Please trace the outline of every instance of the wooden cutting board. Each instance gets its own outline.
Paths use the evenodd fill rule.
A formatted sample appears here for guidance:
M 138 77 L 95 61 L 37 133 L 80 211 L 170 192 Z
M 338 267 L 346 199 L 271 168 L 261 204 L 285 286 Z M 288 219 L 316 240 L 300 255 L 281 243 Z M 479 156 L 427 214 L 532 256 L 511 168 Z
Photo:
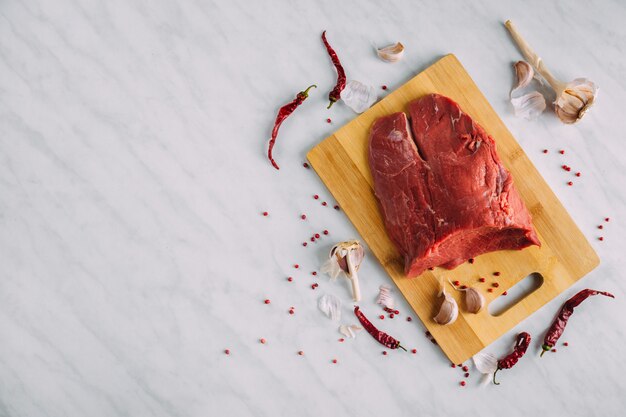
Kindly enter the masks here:
M 455 56 L 447 55 L 313 148 L 307 155 L 308 160 L 352 222 L 373 253 L 448 357 L 454 363 L 462 363 L 491 343 L 569 287 L 599 264 L 599 259 L 589 243 Z M 368 136 L 371 125 L 378 117 L 405 110 L 409 102 L 429 93 L 438 93 L 452 98 L 496 140 L 498 152 L 506 168 L 512 173 L 515 184 L 533 217 L 533 222 L 542 244 L 542 248 L 532 247 L 519 251 L 500 251 L 480 256 L 472 264 L 466 263 L 451 271 L 438 268 L 411 279 L 404 276 L 402 259 L 387 235 L 374 194 L 368 160 Z M 486 307 L 477 314 L 465 313 L 462 293 L 446 288 L 459 302 L 460 314 L 456 322 L 447 326 L 438 325 L 432 319 L 441 302 L 438 296 L 440 278 L 456 280 L 481 290 L 489 303 L 531 273 L 540 273 L 544 280 L 539 287 L 498 316 L 491 315 Z M 478 281 L 480 276 L 487 278 L 485 284 Z M 497 270 L 502 274 L 497 277 L 492 274 Z M 493 289 L 494 282 L 500 286 Z

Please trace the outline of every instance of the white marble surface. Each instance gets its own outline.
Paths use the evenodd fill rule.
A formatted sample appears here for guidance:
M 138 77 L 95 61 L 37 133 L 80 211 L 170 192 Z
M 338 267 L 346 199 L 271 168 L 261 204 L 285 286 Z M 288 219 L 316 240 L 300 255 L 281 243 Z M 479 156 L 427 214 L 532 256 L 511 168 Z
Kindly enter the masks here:
M 5 0 L 0 3 L 0 416 L 324 416 L 555 415 L 586 416 L 623 415 L 626 404 L 624 285 L 626 151 L 625 142 L 626 7 L 623 1 L 534 1 L 414 2 L 300 2 L 92 0 Z M 501 373 L 502 385 L 479 388 L 474 370 L 466 388 L 459 388 L 460 370 L 451 369 L 442 353 L 424 337 L 420 321 L 386 320 L 385 328 L 419 351 L 417 355 L 395 353 L 385 356 L 367 334 L 341 344 L 333 324 L 315 309 L 316 298 L 326 291 L 342 296 L 349 316 L 347 288 L 318 276 L 319 289 L 311 291 L 312 275 L 332 241 L 356 237 L 346 216 L 311 199 L 312 193 L 334 202 L 313 171 L 301 168 L 307 150 L 355 115 L 342 104 L 327 112 L 325 96 L 336 77 L 318 37 L 325 28 L 352 78 L 394 89 L 446 52 L 456 54 L 598 251 L 603 263 L 599 268 L 487 349 L 497 354 L 508 350 L 515 331 L 528 330 L 538 341 L 562 302 L 584 286 L 613 291 L 617 300 L 595 299 L 584 305 L 565 335 L 571 346 L 539 361 L 536 345 L 515 370 Z M 512 81 L 511 62 L 520 57 L 500 22 L 511 17 L 559 77 L 589 76 L 601 86 L 598 104 L 579 126 L 562 126 L 550 112 L 532 123 L 514 118 L 506 97 Z M 282 171 L 271 169 L 264 153 L 276 108 L 313 81 L 320 86 L 294 117 L 284 124 L 275 153 Z M 378 286 L 389 280 L 370 256 L 361 273 L 366 311 L 374 311 L 373 298 Z M 381 62 L 372 54 L 372 46 L 400 40 L 407 46 L 406 60 L 393 66 Z M 331 230 L 331 237 L 305 249 L 299 242 L 322 228 Z M 562 162 L 584 174 L 569 188 Z M 612 217 L 599 243 L 597 225 L 604 216 Z

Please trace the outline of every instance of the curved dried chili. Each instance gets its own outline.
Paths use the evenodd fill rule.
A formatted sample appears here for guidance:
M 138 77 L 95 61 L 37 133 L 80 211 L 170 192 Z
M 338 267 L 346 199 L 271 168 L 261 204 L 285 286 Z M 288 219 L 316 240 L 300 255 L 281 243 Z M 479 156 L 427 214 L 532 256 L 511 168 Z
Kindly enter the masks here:
M 378 342 L 391 349 L 395 349 L 400 348 L 406 351 L 406 349 L 400 345 L 400 342 L 391 336 L 377 329 L 367 318 L 360 310 L 359 306 L 355 306 L 354 312 L 356 316 L 360 322 L 370 335 L 375 338 Z
M 311 88 L 316 88 L 316 85 L 311 85 L 305 90 L 298 93 L 295 99 L 291 102 L 281 107 L 278 112 L 274 125 L 271 136 L 268 149 L 268 157 L 273 166 L 274 166 L 278 171 L 279 167 L 273 158 L 272 153 L 273 149 L 278 133 L 278 131 L 283 121 L 298 107 L 308 98 L 308 93 Z
M 603 295 L 608 297 L 615 298 L 613 294 L 606 292 L 589 289 L 584 289 L 565 302 L 557 316 L 546 334 L 542 348 L 541 357 L 547 351 L 553 348 L 564 331 L 568 321 L 577 306 L 590 296 Z
M 493 380 L 494 384 L 499 385 L 496 381 L 496 374 L 498 370 L 505 369 L 509 369 L 513 367 L 526 352 L 531 340 L 530 334 L 526 332 L 521 332 L 517 337 L 513 352 L 498 361 L 497 368 L 493 375 Z
M 337 82 L 333 90 L 329 94 L 329 98 L 330 102 L 327 108 L 328 109 L 337 101 L 340 99 L 340 95 L 341 91 L 345 88 L 346 84 L 346 77 L 345 72 L 341 63 L 335 51 L 331 46 L 327 40 L 326 35 L 326 30 L 322 34 L 322 39 L 328 53 L 334 66 L 335 66 L 337 73 Z

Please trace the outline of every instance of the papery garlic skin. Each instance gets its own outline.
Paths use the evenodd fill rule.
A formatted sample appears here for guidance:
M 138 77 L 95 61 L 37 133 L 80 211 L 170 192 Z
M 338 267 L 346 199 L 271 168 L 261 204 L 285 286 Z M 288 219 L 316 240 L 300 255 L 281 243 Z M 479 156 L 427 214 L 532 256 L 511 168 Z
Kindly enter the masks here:
M 393 309 L 394 307 L 395 302 L 393 298 L 390 294 L 391 290 L 388 286 L 381 285 L 379 288 L 379 294 L 377 298 L 376 303 L 390 309 Z
M 318 308 L 333 321 L 338 321 L 341 317 L 341 300 L 337 297 L 331 294 L 324 294 L 319 298 L 318 303 Z
M 351 338 L 355 338 L 357 332 L 363 329 L 363 328 L 357 325 L 340 325 L 339 328 L 339 332 L 346 337 Z
M 373 105 L 378 99 L 375 88 L 364 84 L 358 81 L 352 80 L 347 83 L 341 94 L 341 98 L 347 106 L 357 113 L 362 113 Z
M 380 48 L 377 49 L 377 55 L 383 60 L 387 62 L 394 63 L 402 59 L 404 54 L 404 47 L 402 43 L 398 42 L 395 44 Z
M 544 96 L 540 93 L 536 91 L 517 97 L 512 97 L 510 100 L 514 108 L 515 116 L 531 120 L 536 119 L 546 108 L 546 102 Z
M 560 120 L 567 124 L 572 124 L 577 122 L 583 117 L 586 112 L 593 104 L 597 96 L 598 88 L 593 82 L 584 78 L 578 78 L 566 85 L 562 92 L 557 97 L 555 104 L 555 111 Z

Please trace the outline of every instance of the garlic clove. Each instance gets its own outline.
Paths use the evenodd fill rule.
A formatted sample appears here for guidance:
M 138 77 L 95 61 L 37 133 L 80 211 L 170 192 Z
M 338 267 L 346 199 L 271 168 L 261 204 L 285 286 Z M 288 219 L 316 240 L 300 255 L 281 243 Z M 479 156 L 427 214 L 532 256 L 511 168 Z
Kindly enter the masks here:
M 578 78 L 568 83 L 562 92 L 557 98 L 555 104 L 555 111 L 560 120 L 567 124 L 572 124 L 578 122 L 584 115 L 589 108 L 593 105 L 598 92 L 598 87 L 590 80 L 583 78 Z
M 381 285 L 379 288 L 379 294 L 377 298 L 376 303 L 390 309 L 394 308 L 395 301 L 391 295 L 391 293 L 390 295 L 391 290 L 388 286 Z
M 444 325 L 448 325 L 454 323 L 458 316 L 458 305 L 455 299 L 450 295 L 446 293 L 442 282 L 442 289 L 440 293 L 444 298 L 437 314 L 433 319 L 436 323 Z
M 318 307 L 323 313 L 334 321 L 340 320 L 341 314 L 341 300 L 337 297 L 331 294 L 323 294 L 318 300 Z
M 497 364 L 498 360 L 493 354 L 483 352 L 479 352 L 472 358 L 476 368 L 480 373 L 489 375 L 494 373 L 497 369 Z
M 546 108 L 546 102 L 544 96 L 540 93 L 536 91 L 517 97 L 512 97 L 510 100 L 514 108 L 515 116 L 524 118 L 528 120 L 532 120 L 538 117 Z
M 485 303 L 485 299 L 483 295 L 479 291 L 472 287 L 465 289 L 465 299 L 467 311 L 475 314 L 479 312 L 483 307 Z
M 514 68 L 516 73 L 517 83 L 512 92 L 519 89 L 526 87 L 532 80 L 534 76 L 534 71 L 531 65 L 524 61 L 519 61 L 514 64 Z
M 358 331 L 362 330 L 362 327 L 361 327 L 357 325 L 340 325 L 339 328 L 339 332 L 346 337 L 351 338 L 355 338 Z
M 384 61 L 393 63 L 401 60 L 404 54 L 404 47 L 402 43 L 398 42 L 395 44 L 389 45 L 385 47 L 377 49 L 377 55 Z
M 345 87 L 341 92 L 341 98 L 347 106 L 357 113 L 362 113 L 373 105 L 377 100 L 376 90 L 371 86 L 366 85 L 357 81 L 353 80 L 347 83 Z

